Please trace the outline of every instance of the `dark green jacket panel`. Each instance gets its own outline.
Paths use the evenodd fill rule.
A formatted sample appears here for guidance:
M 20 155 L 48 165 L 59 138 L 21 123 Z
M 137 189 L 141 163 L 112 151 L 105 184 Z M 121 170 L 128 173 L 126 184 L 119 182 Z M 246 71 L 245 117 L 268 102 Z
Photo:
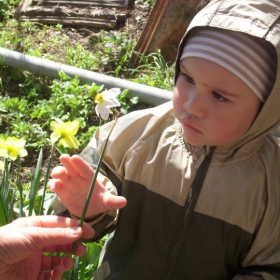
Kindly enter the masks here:
M 166 270 L 166 261 L 174 250 L 175 237 L 178 230 L 182 229 L 184 207 L 178 206 L 168 199 L 148 190 L 143 186 L 133 182 L 123 181 L 123 195 L 128 199 L 128 206 L 121 211 L 119 223 L 114 233 L 114 237 L 106 249 L 103 262 L 108 261 L 110 266 L 110 275 L 107 279 L 129 280 L 127 279 L 142 280 L 168 279 L 172 275 L 171 279 L 206 279 L 230 279 L 240 271 L 236 269 L 240 260 L 250 247 L 253 238 L 251 234 L 246 232 L 238 227 L 214 218 L 194 212 L 189 226 L 178 254 L 173 258 L 177 258 L 176 268 L 170 271 L 165 275 L 161 274 Z
M 178 224 L 182 208 L 171 201 L 159 195 L 148 190 L 143 186 L 136 183 L 130 182 L 124 180 L 122 188 L 123 195 L 127 198 L 128 204 L 120 213 L 120 218 L 112 240 L 106 251 L 103 261 L 109 260 L 111 272 L 109 279 L 149 279 L 149 277 L 155 277 L 152 279 L 159 279 L 162 270 L 164 265 L 165 259 L 168 254 L 169 248 L 168 244 L 173 240 Z
M 170 279 L 176 280 L 183 279 L 199 279 L 203 280 L 224 279 L 232 279 L 236 274 L 240 274 L 240 262 L 242 258 L 250 248 L 253 239 L 253 235 L 236 226 L 215 218 L 194 212 L 190 226 L 187 233 L 184 245 L 181 250 L 174 273 Z

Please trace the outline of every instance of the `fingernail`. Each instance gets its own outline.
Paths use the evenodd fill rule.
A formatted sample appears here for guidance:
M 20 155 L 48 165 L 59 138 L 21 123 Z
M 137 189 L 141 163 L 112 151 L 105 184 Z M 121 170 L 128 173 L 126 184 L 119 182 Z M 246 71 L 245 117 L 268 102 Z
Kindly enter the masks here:
M 69 229 L 72 235 L 77 235 L 81 234 L 81 227 L 70 227 Z

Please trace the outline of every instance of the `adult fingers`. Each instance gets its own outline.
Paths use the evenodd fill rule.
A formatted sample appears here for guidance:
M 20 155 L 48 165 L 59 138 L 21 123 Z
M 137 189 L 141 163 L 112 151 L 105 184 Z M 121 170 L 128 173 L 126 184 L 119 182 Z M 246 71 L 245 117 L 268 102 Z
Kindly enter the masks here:
M 50 277 L 47 279 L 45 280 L 61 280 L 63 276 L 63 274 L 65 271 L 62 266 L 58 266 L 56 267 L 55 267 L 51 273 Z
M 32 227 L 55 228 L 60 227 L 64 228 L 71 227 L 75 227 L 79 225 L 79 220 L 69 218 L 60 216 L 50 215 L 46 215 L 44 216 L 36 216 L 24 217 L 16 219 L 13 223 L 9 224 L 9 226 L 13 226 Z M 86 224 L 85 223 L 85 228 L 82 229 L 86 230 L 90 228 L 90 226 Z
M 44 238 L 46 241 L 45 246 L 60 244 L 66 244 L 72 241 L 72 242 L 81 237 L 84 238 L 90 238 L 94 235 L 94 231 L 88 224 L 84 223 L 82 228 L 79 227 L 79 221 L 77 220 L 64 217 L 56 216 L 37 216 L 35 217 L 19 218 L 9 226 L 16 227 L 20 226 L 22 227 L 21 231 L 25 233 L 26 235 L 31 234 L 30 238 L 31 237 L 37 238 Z M 54 243 L 57 241 L 61 241 L 61 243 Z M 23 229 L 29 227 L 25 230 Z M 54 240 L 51 239 L 54 238 Z
M 65 271 L 66 271 L 72 268 L 74 263 L 73 259 L 69 256 L 44 256 L 42 262 L 41 271 L 47 273 L 53 271 L 53 269 L 57 267 L 61 267 L 63 269 L 62 274 L 64 270 Z
M 56 266 L 51 273 L 51 277 L 47 280 L 51 279 L 49 280 L 61 280 L 64 272 L 69 270 L 72 268 L 66 269 L 62 266 Z
M 64 217 L 49 215 L 45 215 L 47 216 L 38 216 L 22 217 L 17 219 L 12 223 L 8 225 L 11 227 L 19 227 L 17 226 L 26 227 L 44 227 L 49 228 L 62 227 L 66 228 L 67 227 L 73 227 L 79 225 L 79 221 L 78 221 L 74 219 Z
M 58 252 L 70 254 L 78 256 L 83 256 L 86 252 L 86 248 L 82 242 L 77 241 L 77 243 L 74 251 L 73 248 L 73 243 L 61 245 L 54 245 L 42 248 L 44 249 L 44 252 Z
M 77 226 L 78 227 L 60 228 L 38 228 L 37 227 L 36 232 L 30 234 L 34 241 L 34 245 L 36 242 L 39 247 L 46 247 L 54 245 L 63 245 L 72 243 L 80 238 L 84 238 L 87 239 L 92 237 L 94 232 L 92 228 L 91 228 L 83 234 L 82 228 L 81 228 Z M 83 228 L 88 228 L 86 227 L 82 226 L 84 227 Z
M 51 273 L 51 277 L 50 279 L 54 280 L 58 280 L 62 279 L 63 274 L 64 272 L 69 270 L 73 267 L 74 263 L 73 259 L 72 259 L 69 257 L 63 257 L 61 260 L 61 264 L 54 267 L 54 268 Z
M 53 267 L 50 271 L 46 271 L 46 270 L 41 272 L 37 280 L 61 280 L 64 272 L 69 270 L 73 267 L 74 263 L 74 261 L 69 257 L 61 257 L 60 264 L 57 265 Z

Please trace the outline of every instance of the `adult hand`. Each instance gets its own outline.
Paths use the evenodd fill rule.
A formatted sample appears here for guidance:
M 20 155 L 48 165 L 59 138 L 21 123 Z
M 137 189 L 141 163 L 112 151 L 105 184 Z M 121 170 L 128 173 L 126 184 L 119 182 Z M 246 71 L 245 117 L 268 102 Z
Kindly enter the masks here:
M 57 280 L 62 278 L 63 272 L 71 269 L 74 263 L 70 256 L 47 256 L 43 254 L 46 252 L 62 252 L 81 256 L 85 254 L 86 249 L 82 243 L 78 242 L 75 252 L 72 251 L 72 243 L 80 238 L 91 238 L 95 232 L 89 225 L 84 224 L 82 228 L 78 227 L 79 221 L 64 217 L 50 216 L 35 216 L 33 217 L 20 218 L 9 224 L 0 228 L 0 280 L 18 280 L 22 279 L 35 280 L 39 279 L 42 280 L 48 279 Z

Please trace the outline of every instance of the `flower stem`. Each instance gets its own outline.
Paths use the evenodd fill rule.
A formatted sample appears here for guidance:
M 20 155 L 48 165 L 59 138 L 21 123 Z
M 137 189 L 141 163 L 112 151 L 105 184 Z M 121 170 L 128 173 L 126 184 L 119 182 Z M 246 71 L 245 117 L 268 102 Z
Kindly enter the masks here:
M 52 145 L 51 149 L 48 163 L 46 174 L 45 176 L 45 180 L 44 184 L 42 197 L 41 202 L 39 214 L 42 215 L 43 215 L 44 202 L 45 198 L 46 189 L 48 181 L 50 170 L 52 162 L 53 157 L 53 153 L 55 146 L 56 142 Z
M 91 184 L 86 200 L 81 217 L 79 224 L 80 227 L 82 227 L 85 217 L 90 201 L 94 188 L 95 184 L 99 171 L 106 148 L 111 134 L 117 122 L 118 118 L 118 112 L 115 110 L 114 112 L 115 118 L 114 122 L 105 141 L 104 147 L 103 148 L 99 159 L 98 162 L 93 179 L 92 180 Z M 75 250 L 77 245 L 76 246 L 76 242 L 74 242 L 73 247 L 72 249 Z
M 19 217 L 23 217 L 24 216 L 23 211 L 23 193 L 20 174 L 21 165 L 21 161 L 19 155 L 17 158 L 18 167 L 17 169 L 16 184 L 19 191 L 19 197 L 20 195 L 19 202 Z

